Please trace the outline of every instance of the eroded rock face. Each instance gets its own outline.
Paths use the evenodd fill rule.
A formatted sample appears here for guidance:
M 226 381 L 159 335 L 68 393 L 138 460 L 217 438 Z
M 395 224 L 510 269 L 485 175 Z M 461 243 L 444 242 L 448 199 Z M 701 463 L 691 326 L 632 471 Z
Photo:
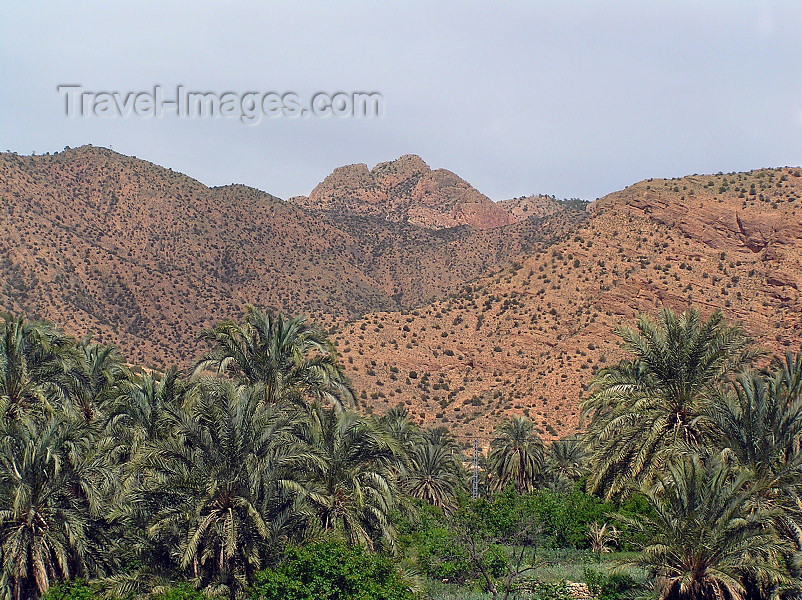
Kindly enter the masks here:
M 775 176 L 775 170 L 762 170 L 739 175 L 743 178 L 737 189 L 755 191 L 754 195 L 735 190 L 735 184 L 699 185 L 700 180 L 709 181 L 709 177 L 693 176 L 664 185 L 664 180 L 641 182 L 599 201 L 594 210 L 606 207 L 615 201 L 641 212 L 657 222 L 676 228 L 688 237 L 712 248 L 742 252 L 759 253 L 768 250 L 778 250 L 798 246 L 802 236 L 802 221 L 791 213 L 799 204 L 798 192 L 802 178 L 795 169 L 776 170 L 775 180 L 785 187 L 776 187 L 776 183 L 768 186 L 769 176 Z M 758 194 L 758 188 L 747 182 L 747 178 L 767 187 Z M 681 190 L 678 181 L 684 182 Z M 726 180 L 727 175 L 717 177 Z M 785 182 L 778 181 L 785 177 Z
M 432 229 L 441 229 L 464 225 L 479 229 L 488 229 L 510 224 L 521 220 L 482 194 L 465 181 L 450 171 L 443 169 L 433 170 L 417 155 L 405 155 L 396 160 L 380 163 L 371 170 L 364 163 L 337 168 L 307 196 L 291 199 L 309 209 L 344 214 L 378 216 L 394 222 L 405 222 Z

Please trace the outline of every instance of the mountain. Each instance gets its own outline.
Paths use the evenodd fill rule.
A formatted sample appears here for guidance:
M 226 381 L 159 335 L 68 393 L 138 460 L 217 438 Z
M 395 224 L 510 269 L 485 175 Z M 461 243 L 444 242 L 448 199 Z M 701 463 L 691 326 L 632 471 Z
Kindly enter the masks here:
M 465 225 L 480 229 L 491 229 L 525 219 L 526 215 L 519 216 L 493 202 L 455 174 L 445 169 L 432 170 L 419 156 L 405 155 L 394 161 L 380 163 L 370 170 L 364 163 L 337 168 L 306 197 L 302 196 L 290 199 L 309 210 L 356 216 L 375 216 L 393 222 L 404 222 L 431 229 L 442 229 Z
M 314 212 L 261 191 L 239 185 L 210 188 L 186 176 L 142 160 L 87 146 L 51 155 L 22 157 L 12 153 L 0 154 L 0 225 L 6 233 L 0 240 L 0 307 L 55 321 L 75 333 L 119 345 L 131 360 L 154 366 L 187 361 L 199 353 L 198 333 L 218 320 L 239 316 L 246 302 L 294 313 L 305 313 L 329 326 L 373 311 L 405 309 L 450 294 L 465 282 L 500 269 L 536 248 L 560 238 L 587 214 L 582 210 L 567 209 L 540 219 L 536 217 L 491 230 L 480 230 L 467 226 L 436 230 L 372 216 Z
M 198 331 L 224 318 L 239 318 L 246 303 L 309 315 L 328 326 L 366 409 L 374 412 L 402 402 L 425 423 L 447 426 L 458 434 L 487 438 L 500 417 L 512 413 L 527 413 L 547 439 L 574 430 L 579 422 L 577 403 L 594 371 L 623 357 L 612 329 L 632 322 L 639 311 L 654 314 L 661 307 L 698 307 L 706 314 L 720 308 L 730 320 L 742 322 L 761 345 L 772 351 L 799 350 L 802 334 L 802 169 L 788 168 L 643 181 L 592 203 L 560 202 L 548 196 L 527 196 L 494 203 L 449 171 L 433 170 L 412 154 L 369 169 L 363 164 L 337 169 L 308 196 L 285 201 L 241 184 L 211 188 L 178 172 L 101 148 L 84 147 L 44 156 L 0 155 L 0 307 L 52 320 L 75 334 L 119 345 L 131 361 L 157 367 L 174 362 L 186 366 L 199 352 Z
M 510 413 L 527 413 L 546 437 L 562 436 L 579 424 L 578 400 L 595 370 L 622 359 L 618 338 L 611 331 L 622 324 L 632 324 L 640 311 L 654 315 L 662 305 L 681 310 L 693 305 L 707 314 L 721 308 L 728 319 L 743 323 L 759 344 L 773 352 L 799 351 L 802 334 L 802 170 L 784 168 L 723 175 L 648 180 L 609 195 L 590 205 L 590 215 L 570 235 L 497 275 L 466 285 L 451 297 L 409 311 L 375 312 L 346 326 L 337 336 L 337 344 L 368 409 L 378 411 L 401 402 L 421 420 L 487 439 L 497 420 Z

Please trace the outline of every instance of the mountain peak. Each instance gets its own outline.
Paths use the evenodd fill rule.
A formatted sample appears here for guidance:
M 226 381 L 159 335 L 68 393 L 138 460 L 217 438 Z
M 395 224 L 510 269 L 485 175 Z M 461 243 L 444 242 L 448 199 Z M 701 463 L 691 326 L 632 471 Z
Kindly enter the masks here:
M 372 170 L 362 163 L 337 168 L 306 197 L 299 197 L 292 200 L 309 209 L 336 213 L 340 215 L 377 216 L 393 222 L 405 222 L 431 229 L 440 229 L 466 225 L 479 229 L 488 229 L 512 223 L 517 219 L 453 172 L 443 169 L 432 170 L 422 158 L 413 154 L 406 154 L 395 160 L 378 163 Z
M 405 154 L 395 160 L 378 163 L 371 171 L 374 177 L 381 178 L 391 174 L 399 173 L 409 175 L 424 175 L 430 173 L 431 169 L 427 163 L 419 156 L 414 154 Z

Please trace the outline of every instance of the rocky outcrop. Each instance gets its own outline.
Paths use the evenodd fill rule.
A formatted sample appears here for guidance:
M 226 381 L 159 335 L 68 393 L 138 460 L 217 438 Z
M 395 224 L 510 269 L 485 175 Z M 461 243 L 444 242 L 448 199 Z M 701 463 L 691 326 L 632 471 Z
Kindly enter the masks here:
M 370 170 L 364 163 L 337 168 L 307 196 L 290 199 L 310 210 L 333 212 L 340 215 L 377 216 L 393 222 L 404 222 L 432 229 L 441 229 L 464 225 L 479 229 L 488 229 L 510 224 L 519 220 L 452 172 L 444 169 L 433 170 L 417 155 L 405 155 L 396 160 L 380 163 Z

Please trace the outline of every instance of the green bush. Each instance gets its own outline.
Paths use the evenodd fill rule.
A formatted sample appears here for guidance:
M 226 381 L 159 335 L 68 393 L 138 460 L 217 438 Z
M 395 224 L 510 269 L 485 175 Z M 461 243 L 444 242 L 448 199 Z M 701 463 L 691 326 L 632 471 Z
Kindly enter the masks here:
M 208 596 L 197 590 L 189 584 L 183 583 L 171 588 L 167 591 L 163 593 L 151 596 L 151 600 L 208 600 Z
M 544 546 L 552 548 L 571 548 L 584 549 L 589 548 L 588 530 L 591 523 L 596 522 L 601 523 L 608 522 L 621 532 L 618 546 L 620 550 L 631 551 L 640 550 L 647 541 L 644 534 L 621 522 L 616 518 L 617 514 L 629 517 L 651 514 L 651 509 L 643 496 L 639 494 L 632 495 L 618 505 L 602 501 L 599 497 L 583 492 L 581 481 L 571 492 L 558 492 L 546 489 L 538 490 L 522 499 L 528 511 L 532 512 L 540 524 Z
M 471 575 L 473 568 L 464 549 L 459 546 L 452 531 L 445 528 L 430 528 L 424 531 L 420 531 L 415 540 L 415 547 L 418 560 L 418 567 L 426 576 L 435 579 L 461 583 L 467 580 Z
M 548 582 L 535 579 L 529 579 L 521 582 L 516 588 L 526 592 L 526 597 L 532 600 L 573 600 L 565 581 Z
M 445 518 L 442 510 L 421 501 L 415 503 L 417 517 L 414 521 L 398 516 L 399 547 L 401 555 L 411 559 L 418 571 L 429 578 L 441 582 L 445 580 L 449 583 L 464 583 L 474 576 L 474 567 L 470 561 L 467 551 L 458 541 L 456 532 L 448 525 L 453 525 L 453 521 Z M 463 497 L 462 502 L 467 502 Z
M 539 582 L 532 591 L 531 599 L 535 600 L 572 600 L 572 597 L 567 588 L 566 582 L 562 581 L 563 582 Z
M 588 527 L 591 522 L 605 522 L 607 513 L 613 512 L 613 506 L 592 495 L 587 494 L 579 489 L 564 493 L 544 489 L 536 491 L 526 499 L 527 508 L 534 514 L 540 524 L 545 545 L 555 548 L 588 548 Z
M 358 547 L 350 547 L 339 541 L 314 542 L 302 547 L 291 547 L 287 551 L 285 560 L 275 569 L 262 571 L 256 574 L 256 583 L 249 592 L 250 600 L 413 600 L 415 596 L 401 578 L 394 564 L 387 558 L 371 554 Z
M 639 551 L 650 542 L 649 538 L 646 533 L 629 524 L 613 521 L 613 524 L 621 531 L 621 535 L 619 543 L 619 549 L 625 551 Z M 653 516 L 653 510 L 644 495 L 637 493 L 627 497 L 615 510 L 616 513 L 629 518 L 635 518 L 639 516 Z
M 93 591 L 93 588 L 83 580 L 76 580 L 74 581 L 61 583 L 52 587 L 42 596 L 41 600 L 98 600 L 101 596 Z
M 584 574 L 584 578 L 591 592 L 600 600 L 620 600 L 629 594 L 627 593 L 636 587 L 637 583 L 633 578 L 626 574 L 622 573 L 604 573 L 594 569 L 586 568 Z

